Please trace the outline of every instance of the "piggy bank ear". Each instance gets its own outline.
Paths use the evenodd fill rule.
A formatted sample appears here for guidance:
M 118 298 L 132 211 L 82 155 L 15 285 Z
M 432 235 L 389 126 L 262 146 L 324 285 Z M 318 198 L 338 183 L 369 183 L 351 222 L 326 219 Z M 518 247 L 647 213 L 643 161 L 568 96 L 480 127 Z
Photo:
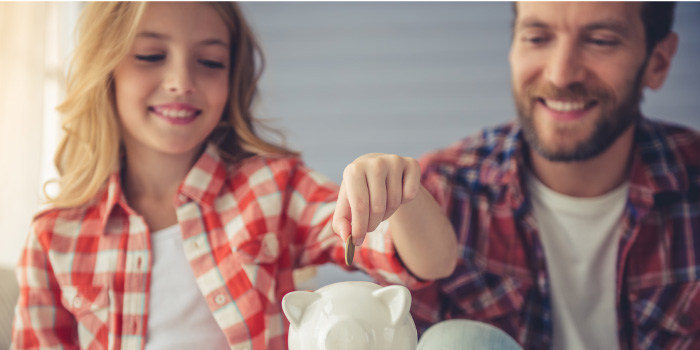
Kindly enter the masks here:
M 289 321 L 291 326 L 297 329 L 299 328 L 304 312 L 308 306 L 321 297 L 321 295 L 315 292 L 299 291 L 295 291 L 287 294 L 283 297 L 282 306 L 283 311 Z
M 410 308 L 411 300 L 410 292 L 405 287 L 397 285 L 393 285 L 376 290 L 372 293 L 373 297 L 386 304 L 389 310 L 392 326 L 396 326 L 399 321 L 408 314 Z

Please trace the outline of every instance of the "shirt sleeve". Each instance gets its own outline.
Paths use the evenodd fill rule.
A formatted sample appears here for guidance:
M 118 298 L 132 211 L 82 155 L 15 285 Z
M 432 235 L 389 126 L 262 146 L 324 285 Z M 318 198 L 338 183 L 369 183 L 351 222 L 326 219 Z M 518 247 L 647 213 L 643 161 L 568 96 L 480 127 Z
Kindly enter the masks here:
M 369 233 L 362 246 L 356 248 L 352 266 L 348 267 L 345 263 L 344 241 L 332 230 L 332 219 L 338 195 L 339 187 L 324 176 L 303 166 L 299 165 L 292 176 L 292 192 L 287 209 L 287 217 L 292 219 L 296 228 L 296 259 L 295 263 L 296 267 L 322 264 L 330 262 L 350 271 L 357 269 L 362 270 L 380 284 L 400 284 L 412 289 L 421 287 L 427 283 L 416 278 L 410 273 L 400 260 L 395 250 L 387 222 L 382 223 L 375 231 Z
M 453 188 L 450 181 L 452 169 L 451 169 L 438 159 L 438 154 L 429 154 L 419 159 L 419 163 L 422 171 L 421 182 L 428 192 L 429 192 L 444 211 L 449 214 L 450 204 L 450 199 L 453 192 Z
M 19 297 L 17 302 L 12 330 L 12 342 L 11 349 L 78 349 L 76 320 L 70 312 L 61 305 L 60 298 L 60 290 L 52 269 L 47 253 L 50 239 L 48 232 L 42 232 L 41 227 L 46 218 L 42 217 L 34 221 L 17 267 L 17 276 L 19 287 Z

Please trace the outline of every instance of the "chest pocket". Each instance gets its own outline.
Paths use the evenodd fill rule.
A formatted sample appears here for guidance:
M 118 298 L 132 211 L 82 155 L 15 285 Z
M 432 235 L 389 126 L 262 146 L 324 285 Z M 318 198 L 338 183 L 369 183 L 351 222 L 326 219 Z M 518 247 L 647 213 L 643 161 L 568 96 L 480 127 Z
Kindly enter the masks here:
M 280 250 L 279 241 L 275 232 L 268 232 L 263 234 L 257 235 L 247 240 L 242 241 L 232 247 L 233 251 L 238 257 L 243 264 L 269 264 L 275 262 L 279 256 Z
M 270 302 L 275 302 L 276 298 L 275 292 L 277 287 L 278 269 L 276 263 L 280 255 L 281 248 L 278 237 L 276 232 L 268 232 L 266 233 L 257 235 L 233 245 L 232 250 L 240 263 L 242 268 L 251 284 L 263 298 Z
M 104 287 L 92 286 L 61 286 L 61 304 L 74 315 L 78 324 L 78 335 L 81 349 L 102 349 L 102 344 L 107 344 L 110 298 L 108 289 Z
M 647 288 L 630 293 L 630 303 L 632 311 L 633 322 L 635 326 L 632 342 L 635 348 L 644 349 L 696 349 L 700 341 L 700 282 L 687 282 L 685 283 L 676 283 L 658 287 Z

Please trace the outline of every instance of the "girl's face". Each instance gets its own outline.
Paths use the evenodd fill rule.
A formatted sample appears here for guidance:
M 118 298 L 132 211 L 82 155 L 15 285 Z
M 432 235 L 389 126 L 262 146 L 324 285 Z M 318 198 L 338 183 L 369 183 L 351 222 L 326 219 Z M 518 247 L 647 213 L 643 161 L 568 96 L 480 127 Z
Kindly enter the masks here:
M 128 150 L 138 152 L 153 152 L 170 155 L 194 155 L 220 120 L 229 94 L 230 48 L 232 44 L 226 24 L 213 8 L 207 4 L 187 3 L 165 3 L 155 2 L 148 5 L 137 31 L 137 35 L 130 52 L 120 63 L 113 73 L 117 109 L 122 128 L 123 140 Z

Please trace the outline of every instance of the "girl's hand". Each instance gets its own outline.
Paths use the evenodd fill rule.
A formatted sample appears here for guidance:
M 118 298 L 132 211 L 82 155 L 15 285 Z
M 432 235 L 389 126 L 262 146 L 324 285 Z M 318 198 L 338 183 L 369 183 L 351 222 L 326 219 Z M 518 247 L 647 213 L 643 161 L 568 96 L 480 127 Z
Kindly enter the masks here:
M 375 230 L 380 223 L 390 217 L 400 206 L 413 200 L 416 196 L 420 187 L 420 168 L 418 162 L 413 158 L 377 153 L 372 153 L 361 156 L 348 165 L 344 170 L 337 204 L 332 223 L 333 230 L 345 240 L 352 233 L 354 245 L 361 245 L 367 233 Z

